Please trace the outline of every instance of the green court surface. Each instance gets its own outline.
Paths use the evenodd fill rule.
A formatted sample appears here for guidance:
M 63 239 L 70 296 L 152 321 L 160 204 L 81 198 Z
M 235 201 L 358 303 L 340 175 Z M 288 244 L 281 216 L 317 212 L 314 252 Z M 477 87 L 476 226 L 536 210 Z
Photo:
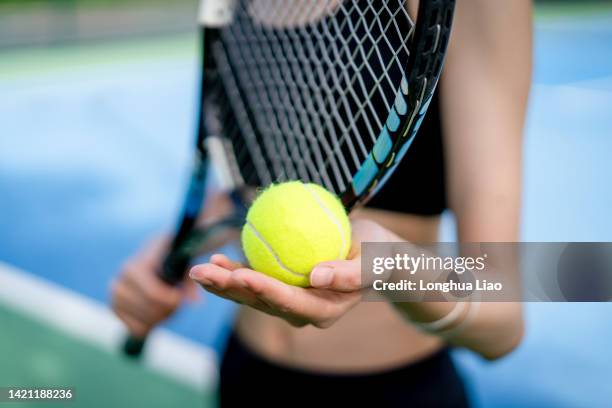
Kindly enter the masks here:
M 215 407 L 216 361 L 210 351 L 184 338 L 163 330 L 157 330 L 151 337 L 141 360 L 131 360 L 118 351 L 126 336 L 124 328 L 105 305 L 13 267 L 0 263 L 0 386 L 22 389 L 35 388 L 74 389 L 74 401 L 13 402 L 6 404 L 11 407 L 29 407 L 62 406 L 96 408 L 101 407 Z M 0 399 L 0 407 L 5 405 Z
M 100 407 L 191 407 L 214 406 L 213 397 L 210 393 L 200 392 L 165 376 L 141 367 L 136 363 L 87 343 L 5 307 L 0 307 L 0 354 L 2 358 L 0 373 L 0 385 L 20 387 L 65 387 L 74 388 L 76 398 L 71 402 L 64 402 L 68 406 L 93 408 Z M 7 403 L 11 407 L 58 407 L 58 402 Z

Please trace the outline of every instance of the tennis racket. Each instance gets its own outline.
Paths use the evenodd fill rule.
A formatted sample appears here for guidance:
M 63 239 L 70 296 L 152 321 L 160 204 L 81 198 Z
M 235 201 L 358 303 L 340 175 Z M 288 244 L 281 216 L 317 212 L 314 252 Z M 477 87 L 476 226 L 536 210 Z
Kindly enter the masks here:
M 347 211 L 365 202 L 382 187 L 410 146 L 426 113 L 441 72 L 453 18 L 454 0 L 202 0 L 200 8 L 202 55 L 202 73 L 198 129 L 193 171 L 180 223 L 159 277 L 172 286 L 181 282 L 193 258 L 225 231 L 241 228 L 255 189 L 280 181 L 295 180 L 318 183 L 339 196 Z M 217 185 L 225 190 L 235 205 L 232 215 L 204 226 L 198 224 L 198 218 L 205 199 L 208 181 L 214 177 Z M 139 356 L 146 339 L 130 337 L 124 347 L 126 355 Z

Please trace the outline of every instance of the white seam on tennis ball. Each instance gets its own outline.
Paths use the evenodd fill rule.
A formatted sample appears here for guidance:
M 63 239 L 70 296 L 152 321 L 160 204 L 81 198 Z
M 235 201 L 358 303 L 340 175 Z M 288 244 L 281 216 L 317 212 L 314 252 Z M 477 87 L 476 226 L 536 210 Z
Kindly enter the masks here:
M 342 227 L 340 221 L 336 218 L 332 212 L 322 201 L 316 192 L 309 185 L 302 183 L 304 187 L 309 193 L 315 201 L 323 210 L 328 217 L 336 226 L 338 228 L 339 234 L 342 240 L 342 245 L 339 253 L 337 259 L 342 261 L 347 244 Z
M 250 227 L 253 232 L 274 258 L 277 263 L 283 270 L 292 274 L 299 277 L 305 277 L 306 275 L 293 271 L 286 267 L 278 256 L 273 249 L 254 226 L 247 219 L 246 226 Z

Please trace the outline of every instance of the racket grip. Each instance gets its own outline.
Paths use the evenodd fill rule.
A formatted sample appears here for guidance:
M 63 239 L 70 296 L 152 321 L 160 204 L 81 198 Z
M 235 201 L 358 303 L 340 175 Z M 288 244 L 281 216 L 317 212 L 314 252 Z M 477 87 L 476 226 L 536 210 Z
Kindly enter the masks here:
M 135 359 L 139 358 L 142 354 L 143 351 L 146 344 L 146 338 L 138 338 L 130 334 L 126 339 L 123 346 L 123 351 L 126 356 Z

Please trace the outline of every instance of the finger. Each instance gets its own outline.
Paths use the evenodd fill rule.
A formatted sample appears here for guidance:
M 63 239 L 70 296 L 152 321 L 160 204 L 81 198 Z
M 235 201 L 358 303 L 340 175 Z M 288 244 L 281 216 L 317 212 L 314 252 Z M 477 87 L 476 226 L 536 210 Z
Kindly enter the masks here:
M 189 270 L 189 276 L 192 280 L 205 286 L 213 287 L 218 290 L 225 290 L 230 285 L 231 279 L 231 271 L 218 265 L 211 263 L 207 263 L 196 265 Z
M 244 290 L 239 289 L 225 290 L 220 290 L 213 287 L 205 286 L 203 284 L 203 288 L 208 292 L 222 298 L 236 303 L 242 305 L 246 305 L 263 311 L 269 314 L 269 310 L 262 309 L 262 307 L 265 307 L 258 299 L 249 292 Z
M 289 285 L 260 273 L 255 273 L 248 269 L 238 269 L 233 274 L 235 279 L 239 281 L 258 298 L 257 299 L 269 307 L 272 314 L 285 318 L 296 319 L 300 321 L 304 319 L 315 322 L 330 320 L 339 311 L 339 306 L 335 299 L 324 296 L 320 291 L 311 289 L 306 289 Z
M 190 272 L 190 276 L 204 287 L 208 291 L 224 298 L 261 309 L 268 313 L 274 312 L 269 306 L 259 300 L 256 293 L 245 282 L 244 277 L 250 275 L 261 276 L 267 279 L 272 283 L 279 282 L 260 273 L 244 268 L 233 271 L 230 271 L 215 264 L 202 264 L 192 268 Z
M 113 309 L 117 311 L 121 310 L 125 314 L 136 320 L 148 325 L 154 324 L 163 319 L 168 313 L 167 309 L 151 306 L 146 299 L 143 298 L 134 294 L 133 290 L 124 285 L 118 284 L 113 287 Z
M 232 261 L 226 256 L 222 254 L 214 254 L 210 259 L 210 263 L 215 264 L 225 269 L 232 271 L 237 269 L 245 267 L 241 263 Z
M 118 317 L 125 325 L 130 333 L 134 336 L 138 338 L 142 338 L 146 337 L 151 330 L 153 326 L 146 324 L 140 320 L 135 318 L 128 313 L 123 310 L 119 308 L 115 310 Z
M 359 257 L 350 260 L 326 262 L 316 265 L 310 275 L 310 282 L 312 287 L 317 288 L 325 288 L 345 292 L 357 291 L 362 288 L 361 269 L 361 259 Z
M 141 265 L 135 264 L 127 264 L 122 275 L 122 282 L 134 291 L 135 297 L 144 299 L 150 305 L 158 305 L 167 308 L 173 309 L 179 306 L 183 296 L 180 289 L 169 285 L 161 280 L 153 273 L 149 270 L 142 269 Z
M 232 272 L 217 265 L 213 264 L 201 264 L 192 268 L 190 272 L 190 276 L 194 281 L 199 283 L 208 291 L 224 298 L 235 301 L 242 304 L 253 304 L 256 300 L 252 293 L 250 293 L 238 282 L 233 279 Z

